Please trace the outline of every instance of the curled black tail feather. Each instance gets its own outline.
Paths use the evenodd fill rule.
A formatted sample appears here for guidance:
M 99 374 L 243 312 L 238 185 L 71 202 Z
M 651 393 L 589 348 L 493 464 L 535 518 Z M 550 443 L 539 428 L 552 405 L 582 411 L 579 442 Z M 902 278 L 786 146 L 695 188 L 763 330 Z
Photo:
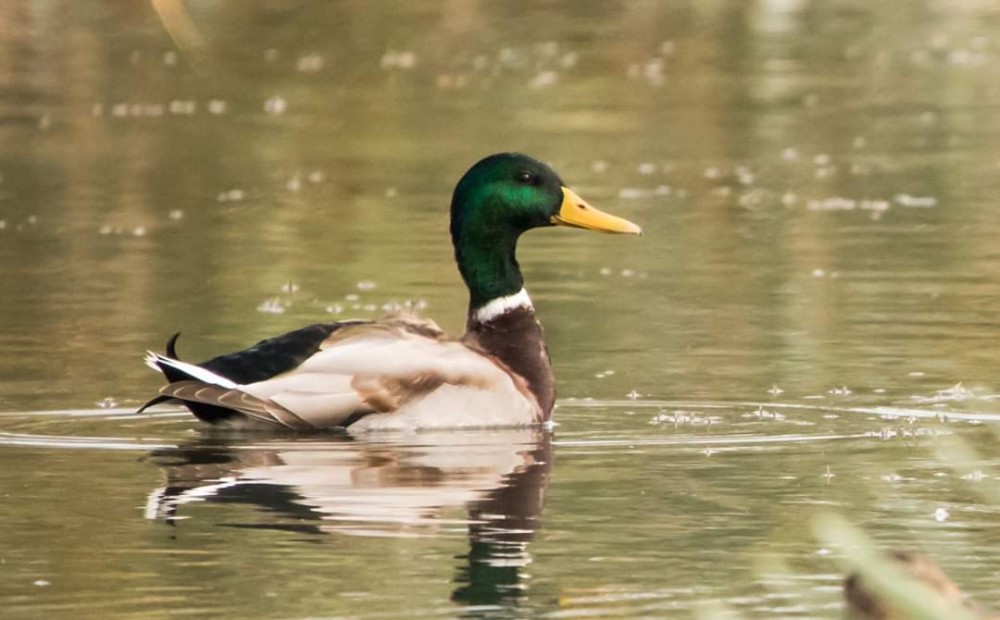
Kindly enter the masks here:
M 158 395 L 145 403 L 134 412 L 137 414 L 143 413 L 147 408 L 173 400 L 172 398 L 164 395 Z M 168 357 L 175 359 L 179 359 L 176 350 L 176 344 L 181 332 L 177 332 L 168 339 L 165 347 Z M 166 369 L 160 366 L 161 371 L 166 375 L 167 370 L 173 369 Z M 167 376 L 170 381 L 177 380 Z

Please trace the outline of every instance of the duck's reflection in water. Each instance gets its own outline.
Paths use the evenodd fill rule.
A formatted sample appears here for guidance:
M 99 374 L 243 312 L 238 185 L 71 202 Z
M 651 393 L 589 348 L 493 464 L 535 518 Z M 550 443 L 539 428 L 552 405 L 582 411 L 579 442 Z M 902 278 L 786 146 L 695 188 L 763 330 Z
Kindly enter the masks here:
M 149 495 L 145 516 L 171 523 L 182 517 L 183 505 L 198 501 L 250 503 L 272 514 L 276 522 L 249 526 L 314 533 L 335 533 L 347 535 L 423 536 L 461 524 L 468 528 L 469 552 L 460 556 L 452 599 L 466 605 L 514 604 L 524 591 L 521 569 L 531 561 L 527 547 L 539 526 L 552 460 L 551 433 L 536 429 L 490 431 L 423 433 L 401 437 L 382 436 L 362 441 L 346 437 L 262 439 L 243 436 L 208 434 L 189 444 L 153 453 L 152 458 L 166 474 L 166 484 Z M 455 507 L 465 508 L 465 519 L 447 519 L 442 513 Z

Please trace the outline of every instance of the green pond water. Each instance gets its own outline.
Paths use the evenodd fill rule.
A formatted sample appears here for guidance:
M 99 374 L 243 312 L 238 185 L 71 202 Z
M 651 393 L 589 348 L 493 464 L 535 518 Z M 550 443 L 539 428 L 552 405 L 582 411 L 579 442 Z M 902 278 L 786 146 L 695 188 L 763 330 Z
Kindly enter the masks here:
M 705 603 L 722 604 L 749 618 L 840 618 L 841 551 L 821 543 L 812 530 L 817 514 L 839 513 L 883 546 L 920 550 L 932 556 L 978 601 L 1000 608 L 1000 387 L 1000 5 L 991 1 L 718 0 L 663 2 L 400 2 L 25 0 L 0 5 L 0 604 L 4 618 L 98 618 L 693 617 Z M 501 150 L 521 150 L 548 161 L 589 203 L 643 225 L 641 239 L 562 229 L 535 231 L 521 239 L 519 257 L 553 356 L 560 394 L 554 431 L 484 431 L 345 438 L 210 432 L 177 407 L 131 414 L 161 383 L 141 359 L 178 330 L 182 357 L 203 359 L 312 322 L 373 317 L 407 302 L 455 333 L 463 326 L 466 301 L 447 237 L 447 206 L 454 183 L 474 160 Z M 958 463 L 940 456 L 945 440 L 963 438 L 980 456 Z

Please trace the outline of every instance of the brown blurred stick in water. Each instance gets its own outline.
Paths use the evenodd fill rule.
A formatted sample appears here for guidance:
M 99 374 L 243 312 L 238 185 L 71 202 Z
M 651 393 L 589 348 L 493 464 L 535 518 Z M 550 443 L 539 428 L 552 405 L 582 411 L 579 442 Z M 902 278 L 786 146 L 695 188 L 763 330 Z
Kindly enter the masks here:
M 922 555 L 905 551 L 894 550 L 887 553 L 887 559 L 900 569 L 904 574 L 923 586 L 938 598 L 945 613 L 949 610 L 971 613 L 976 617 L 985 619 L 998 617 L 989 615 L 968 600 L 959 588 L 936 563 Z M 844 595 L 846 600 L 848 617 L 857 620 L 907 620 L 912 617 L 870 586 L 860 574 L 856 572 L 848 576 L 844 584 Z
M 196 52 L 204 46 L 204 39 L 187 10 L 183 0 L 150 0 L 151 3 L 166 31 L 173 41 L 179 52 L 193 65 L 191 56 L 192 52 Z

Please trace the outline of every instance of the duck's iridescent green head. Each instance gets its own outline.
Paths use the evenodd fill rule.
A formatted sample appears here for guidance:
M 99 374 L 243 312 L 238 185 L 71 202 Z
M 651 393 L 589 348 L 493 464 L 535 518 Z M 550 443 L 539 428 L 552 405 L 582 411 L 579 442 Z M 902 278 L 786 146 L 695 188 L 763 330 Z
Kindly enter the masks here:
M 470 308 L 477 308 L 494 299 L 516 293 L 523 287 L 523 280 L 514 255 L 517 240 L 521 233 L 536 227 L 563 225 L 615 233 L 640 234 L 642 229 L 626 220 L 600 212 L 589 205 L 567 187 L 550 167 L 526 155 L 515 153 L 502 153 L 490 156 L 476 163 L 462 178 L 456 187 L 451 204 L 451 233 L 459 269 L 470 291 Z

